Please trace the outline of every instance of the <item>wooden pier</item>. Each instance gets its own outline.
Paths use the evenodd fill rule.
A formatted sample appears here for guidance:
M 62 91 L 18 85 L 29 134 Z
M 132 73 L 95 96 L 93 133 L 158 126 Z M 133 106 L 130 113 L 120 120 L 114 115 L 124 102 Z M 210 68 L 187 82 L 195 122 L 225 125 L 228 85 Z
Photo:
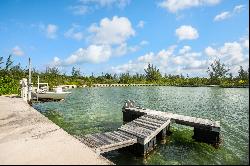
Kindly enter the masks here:
M 141 108 L 142 107 L 135 106 L 135 102 L 128 100 L 123 107 L 123 119 L 124 125 L 123 125 L 115 131 L 103 133 L 92 134 L 86 135 L 79 139 L 83 142 L 90 147 L 97 153 L 99 154 L 123 148 L 125 147 L 138 154 L 144 155 L 150 152 L 156 145 L 156 140 L 163 139 L 171 133 L 170 128 L 170 124 L 175 123 L 183 125 L 190 126 L 194 128 L 194 133 L 193 137 L 196 141 L 203 142 L 214 145 L 218 145 L 220 142 L 220 125 L 219 121 L 211 121 L 211 120 L 193 117 L 164 112 Z
M 136 86 L 161 86 L 157 84 L 93 84 L 92 87 L 121 87 Z
M 136 144 L 138 148 L 137 151 L 141 151 L 142 154 L 146 153 L 155 146 L 156 146 L 156 136 L 160 133 L 162 137 L 165 136 L 166 132 L 161 132 L 166 130 L 170 124 L 170 119 L 153 115 L 144 115 L 130 122 L 123 125 L 115 131 L 111 132 L 102 133 L 85 135 L 85 137 L 81 138 L 82 143 L 83 142 L 93 149 L 97 153 L 103 153 L 114 150 L 129 146 Z

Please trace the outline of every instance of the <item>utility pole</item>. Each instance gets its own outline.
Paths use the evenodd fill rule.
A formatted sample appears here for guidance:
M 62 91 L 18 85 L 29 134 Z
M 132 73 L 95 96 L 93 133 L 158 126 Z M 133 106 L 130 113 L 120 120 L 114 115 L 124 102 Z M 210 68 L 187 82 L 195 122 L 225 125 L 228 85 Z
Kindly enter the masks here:
M 31 98 L 32 85 L 31 80 L 31 60 L 29 57 L 29 74 L 28 87 L 28 102 L 30 102 Z

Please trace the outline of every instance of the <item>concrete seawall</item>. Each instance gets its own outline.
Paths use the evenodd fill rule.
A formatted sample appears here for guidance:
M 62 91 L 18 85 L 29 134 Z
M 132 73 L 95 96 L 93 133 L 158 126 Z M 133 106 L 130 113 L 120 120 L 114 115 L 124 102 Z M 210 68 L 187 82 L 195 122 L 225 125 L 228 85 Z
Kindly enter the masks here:
M 9 164 L 70 164 L 80 164 L 103 165 L 114 164 L 103 157 L 98 155 L 88 147 L 56 125 L 26 103 L 20 98 L 11 98 L 0 96 L 0 165 Z

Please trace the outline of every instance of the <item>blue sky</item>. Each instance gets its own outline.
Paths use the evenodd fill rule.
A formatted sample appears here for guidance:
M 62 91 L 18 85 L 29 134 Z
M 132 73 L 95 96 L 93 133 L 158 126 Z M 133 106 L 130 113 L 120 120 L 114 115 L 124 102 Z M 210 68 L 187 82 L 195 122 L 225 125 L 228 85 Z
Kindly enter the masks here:
M 144 1 L 135 0 L 25 0 L 0 0 L 0 55 L 6 59 L 11 53 L 16 64 L 19 62 L 25 67 L 30 56 L 32 60 L 33 67 L 42 71 L 48 66 L 56 66 L 63 72 L 70 74 L 72 66 L 79 68 L 83 74 L 88 75 L 92 73 L 99 76 L 102 72 L 117 73 L 125 72 L 136 73 L 142 73 L 148 63 L 154 63 L 162 73 L 173 74 L 180 74 L 192 76 L 207 76 L 206 69 L 213 60 L 218 58 L 230 68 L 232 73 L 236 74 L 240 65 L 246 69 L 249 65 L 249 2 L 245 0 L 151 0 Z

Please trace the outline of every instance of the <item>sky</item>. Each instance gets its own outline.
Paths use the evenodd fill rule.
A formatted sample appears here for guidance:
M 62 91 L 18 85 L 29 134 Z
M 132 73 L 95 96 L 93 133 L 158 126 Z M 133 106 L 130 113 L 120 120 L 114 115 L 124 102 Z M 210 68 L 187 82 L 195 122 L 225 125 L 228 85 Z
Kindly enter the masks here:
M 180 74 L 185 75 L 207 77 L 207 68 L 215 59 L 219 59 L 230 68 L 230 72 L 236 75 L 240 65 L 247 70 L 249 66 L 249 0 L 151 0 L 0 0 L 0 55 L 6 60 L 11 53 L 15 64 L 20 62 L 23 67 L 27 67 L 29 56 L 32 61 L 32 67 L 43 72 L 48 67 L 58 67 L 62 73 L 70 74 L 73 66 L 80 69 L 82 75 L 101 75 L 101 73 L 121 73 L 128 72 L 132 74 L 143 73 L 149 62 L 159 68 L 162 74 Z

